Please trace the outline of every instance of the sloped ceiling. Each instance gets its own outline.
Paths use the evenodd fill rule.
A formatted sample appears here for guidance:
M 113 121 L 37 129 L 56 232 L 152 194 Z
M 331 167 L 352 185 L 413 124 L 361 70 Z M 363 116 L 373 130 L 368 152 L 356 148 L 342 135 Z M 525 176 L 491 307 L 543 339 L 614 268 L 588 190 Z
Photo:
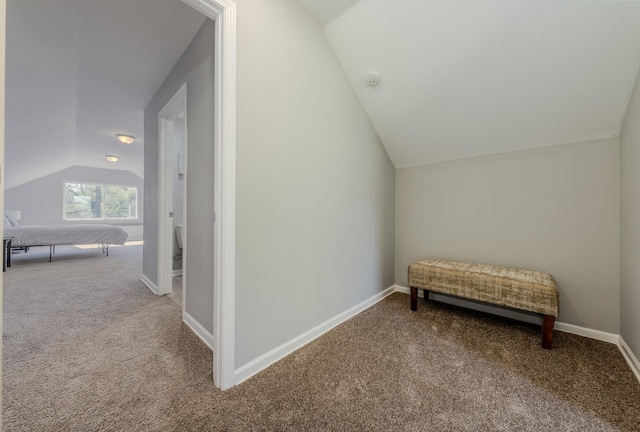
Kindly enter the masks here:
M 509 1 L 403 0 L 364 0 L 338 18 L 333 17 L 325 30 L 394 164 L 399 167 L 610 137 L 619 135 L 640 63 L 640 1 L 559 1 L 543 2 L 536 0 Z M 377 71 L 381 77 L 378 86 L 373 88 L 365 84 L 369 71 Z M 325 14 L 315 18 L 322 23 L 328 21 Z M 307 5 L 310 15 L 316 13 Z
M 322 25 L 325 26 L 343 14 L 356 4 L 360 2 L 360 0 L 296 0 L 308 13 Z
M 204 21 L 204 17 L 178 0 L 7 0 L 6 114 L 5 189 L 10 188 L 74 165 L 130 171 L 143 177 L 143 115 L 144 109 Z M 117 141 L 115 133 L 126 133 L 137 137 L 134 144 L 126 146 Z M 104 154 L 116 154 L 122 159 L 113 165 L 105 160 Z

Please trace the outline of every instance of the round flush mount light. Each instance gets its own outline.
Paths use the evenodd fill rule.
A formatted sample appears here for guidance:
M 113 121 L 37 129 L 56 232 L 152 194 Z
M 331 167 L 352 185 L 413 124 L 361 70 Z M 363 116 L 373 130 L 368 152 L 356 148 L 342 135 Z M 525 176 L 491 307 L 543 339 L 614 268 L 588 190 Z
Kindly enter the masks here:
M 116 134 L 117 137 L 120 142 L 124 144 L 130 144 L 134 142 L 135 138 L 134 136 L 123 134 Z
M 117 162 L 119 159 L 119 157 L 114 155 L 105 155 L 105 158 L 110 162 Z

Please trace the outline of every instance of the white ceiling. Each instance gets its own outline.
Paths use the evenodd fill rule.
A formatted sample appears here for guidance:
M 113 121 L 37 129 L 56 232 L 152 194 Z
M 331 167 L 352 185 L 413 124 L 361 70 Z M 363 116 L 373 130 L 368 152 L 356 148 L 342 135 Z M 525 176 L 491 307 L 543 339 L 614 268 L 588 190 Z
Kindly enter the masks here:
M 7 0 L 7 34 L 5 188 L 10 188 L 74 165 L 125 170 L 143 177 L 143 111 L 203 22 L 204 17 L 179 0 Z M 117 141 L 115 133 L 125 133 L 138 137 L 133 145 L 125 146 Z M 104 160 L 105 153 L 122 157 L 115 165 Z
M 297 0 L 324 28 L 394 164 L 398 167 L 609 137 L 619 134 L 640 62 L 640 2 L 614 1 L 593 1 L 409 0 Z M 178 0 L 7 0 L 6 189 L 74 165 L 127 170 L 143 176 L 143 110 L 205 19 Z M 128 133 L 139 137 L 132 146 L 117 143 L 115 133 Z M 365 77 L 372 69 L 380 72 L 380 84 L 374 88 L 366 86 Z M 122 159 L 114 165 L 104 161 L 104 154 L 118 154 Z
M 343 14 L 353 6 L 362 0 L 296 0 L 309 14 L 323 26 L 325 26 Z
M 403 0 L 365 0 L 334 20 L 341 7 L 332 9 L 321 0 L 299 0 L 313 16 L 316 7 L 323 12 L 315 18 L 320 22 L 332 21 L 325 30 L 395 166 L 401 167 L 615 136 L 619 134 L 640 62 L 640 2 L 614 1 L 557 1 L 543 2 L 536 0 L 509 1 Z M 372 69 L 380 73 L 380 83 L 375 89 L 366 85 L 365 78 Z

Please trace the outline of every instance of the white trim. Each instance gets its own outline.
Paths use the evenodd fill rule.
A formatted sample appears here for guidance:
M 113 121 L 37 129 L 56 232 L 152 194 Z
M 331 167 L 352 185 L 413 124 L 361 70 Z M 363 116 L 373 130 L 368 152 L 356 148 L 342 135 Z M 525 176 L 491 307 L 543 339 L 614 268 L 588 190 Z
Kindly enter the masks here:
M 172 276 L 175 277 L 182 276 L 183 274 L 183 269 L 175 269 L 173 270 L 172 271 Z
M 215 21 L 214 81 L 215 103 L 214 171 L 215 180 L 214 195 L 214 279 L 214 336 L 215 344 L 213 364 L 213 377 L 216 385 L 223 390 L 235 386 L 235 247 L 236 145 L 236 4 L 230 0 L 182 0 L 186 3 Z
M 618 346 L 625 359 L 629 365 L 639 382 L 640 382 L 640 362 L 633 352 L 620 335 L 618 341 Z
M 542 325 L 542 317 L 538 315 L 530 315 L 526 313 L 494 306 L 472 302 L 463 298 L 451 297 L 445 296 L 432 292 L 429 296 L 433 295 L 435 300 L 445 303 L 463 307 L 508 318 L 539 325 Z M 578 326 L 571 324 L 556 321 L 554 327 L 555 330 L 586 337 L 614 344 L 618 344 L 618 335 L 606 332 Z M 396 285 L 396 292 L 400 292 L 406 294 L 410 294 L 410 288 L 402 286 Z M 418 288 L 418 296 L 423 298 L 423 290 Z
M 562 322 L 556 322 L 554 328 L 555 330 L 577 335 L 610 343 L 617 344 L 618 342 L 619 335 L 611 333 L 566 323 Z
M 214 344 L 213 335 L 204 328 L 198 321 L 185 311 L 183 313 L 183 321 L 212 351 Z
M 616 344 L 621 352 L 626 361 L 640 383 L 640 362 L 633 352 L 620 335 L 593 329 L 578 326 L 571 324 L 560 322 L 556 322 L 554 328 L 556 330 L 585 337 L 610 343 Z M 402 286 L 396 285 L 394 291 L 410 295 L 410 289 Z M 423 290 L 419 288 L 418 293 L 419 297 L 423 297 Z M 499 313 L 503 309 L 491 308 Z
M 188 116 L 187 107 L 187 101 L 185 97 L 185 104 L 182 116 L 178 115 L 183 121 L 183 162 L 184 164 L 182 178 L 182 184 L 183 188 L 182 193 L 183 198 L 181 203 L 182 207 L 183 220 L 182 233 L 182 252 L 181 267 L 178 271 L 182 277 L 181 308 L 183 315 L 183 320 L 185 319 L 187 291 L 187 276 L 186 267 L 188 260 L 188 226 L 187 222 L 188 218 L 188 186 L 189 182 L 188 167 L 188 135 L 187 120 Z
M 160 295 L 157 286 L 145 275 L 141 275 L 140 280 L 156 295 Z
M 185 130 L 186 128 L 187 87 L 185 82 L 158 113 L 159 164 L 158 201 L 158 246 L 157 269 L 157 286 L 161 294 L 167 294 L 172 292 L 172 276 L 171 271 L 173 264 L 172 257 L 174 232 L 173 217 L 168 214 L 173 211 L 173 185 L 171 176 L 173 165 L 173 122 L 180 113 L 185 113 Z
M 357 315 L 395 292 L 395 286 L 391 286 L 373 296 L 317 326 L 279 346 L 266 353 L 242 366 L 235 371 L 235 376 L 236 384 L 239 384 L 254 375 L 287 356 L 346 321 Z

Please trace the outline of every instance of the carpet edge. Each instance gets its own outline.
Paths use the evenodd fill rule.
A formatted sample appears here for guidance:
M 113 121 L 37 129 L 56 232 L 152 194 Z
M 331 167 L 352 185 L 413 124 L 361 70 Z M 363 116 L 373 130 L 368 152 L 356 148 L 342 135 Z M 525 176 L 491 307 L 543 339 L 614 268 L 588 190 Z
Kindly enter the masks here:
M 290 340 L 239 367 L 235 371 L 235 385 L 238 385 L 280 360 L 311 342 L 346 321 L 354 317 L 395 292 L 397 287 L 393 285 L 388 288 L 380 292 L 345 311 Z
M 624 340 L 621 334 L 618 339 L 618 344 L 619 349 L 635 375 L 640 383 L 640 362 L 631 349 Z
M 183 313 L 183 322 L 204 342 L 213 352 L 214 340 L 214 336 L 196 320 L 188 313 L 185 310 Z
M 516 310 L 505 309 L 487 304 L 476 303 L 465 299 L 446 296 L 436 293 L 431 293 L 437 301 L 458 306 L 507 318 L 538 325 L 542 325 L 542 318 L 539 316 L 522 313 Z M 555 330 L 577 335 L 614 344 L 618 343 L 619 335 L 589 328 L 579 326 L 562 322 L 556 321 L 554 328 Z M 396 292 L 410 294 L 410 288 L 398 285 L 396 285 Z M 423 298 L 423 289 L 418 289 L 418 297 Z M 409 302 L 406 306 L 409 307 Z
M 152 282 L 150 278 L 143 274 L 142 274 L 140 278 L 140 281 L 144 283 L 155 295 L 160 295 L 157 287 L 155 283 Z

